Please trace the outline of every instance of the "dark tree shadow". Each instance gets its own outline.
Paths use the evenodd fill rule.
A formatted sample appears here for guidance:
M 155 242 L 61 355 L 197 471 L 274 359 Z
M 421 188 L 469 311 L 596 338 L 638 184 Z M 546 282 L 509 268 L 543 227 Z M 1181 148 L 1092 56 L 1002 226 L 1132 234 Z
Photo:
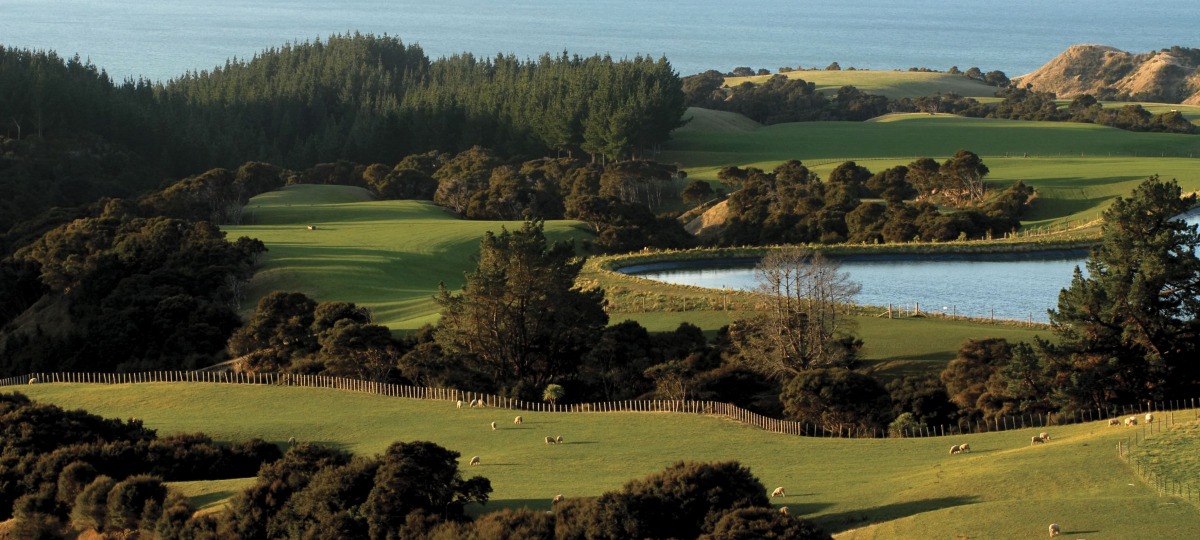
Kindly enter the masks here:
M 978 497 L 948 497 L 902 502 L 877 507 L 832 514 L 816 517 L 812 519 L 831 534 L 875 523 L 884 522 L 928 512 L 959 506 L 971 504 L 978 502 Z

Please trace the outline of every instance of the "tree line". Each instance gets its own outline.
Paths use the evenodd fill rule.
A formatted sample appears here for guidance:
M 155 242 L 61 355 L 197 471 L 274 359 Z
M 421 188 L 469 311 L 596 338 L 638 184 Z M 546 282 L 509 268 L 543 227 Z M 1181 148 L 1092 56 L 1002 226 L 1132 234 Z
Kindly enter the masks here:
M 1059 121 L 1093 123 L 1131 131 L 1195 134 L 1198 128 L 1177 111 L 1151 113 L 1138 104 L 1129 104 L 1119 108 L 1104 108 L 1093 95 L 1078 95 L 1066 109 L 1058 107 L 1054 93 L 1013 86 L 1002 72 L 976 73 L 966 72 L 965 76 L 999 87 L 995 96 L 1003 99 L 997 103 L 984 103 L 952 93 L 890 99 L 885 96 L 866 93 L 853 86 L 842 86 L 831 97 L 817 90 L 814 83 L 778 74 L 760 83 L 745 82 L 733 87 L 723 87 L 725 75 L 713 70 L 683 78 L 682 86 L 686 105 L 738 113 L 763 124 L 812 121 L 862 121 L 892 112 L 950 113 L 969 117 L 1040 121 Z
M 398 161 L 402 156 L 434 150 L 455 153 L 480 144 L 504 156 L 583 155 L 600 162 L 640 156 L 662 143 L 681 122 L 684 107 L 680 79 L 665 58 L 638 57 L 616 60 L 608 56 L 546 55 L 529 61 L 502 55 L 485 59 L 466 54 L 430 60 L 420 48 L 394 37 L 352 34 L 270 48 L 247 60 L 232 59 L 211 70 L 189 72 L 165 83 L 140 80 L 112 81 L 104 71 L 76 56 L 65 60 L 52 52 L 0 47 L 0 142 L 6 159 L 0 161 L 0 184 L 20 195 L 3 219 L 22 220 L 52 206 L 73 206 L 104 196 L 127 197 L 159 184 L 165 177 L 190 175 L 212 167 L 233 167 L 246 161 L 265 161 L 296 169 L 343 159 L 365 163 Z M 62 160 L 80 163 L 77 169 L 58 170 Z

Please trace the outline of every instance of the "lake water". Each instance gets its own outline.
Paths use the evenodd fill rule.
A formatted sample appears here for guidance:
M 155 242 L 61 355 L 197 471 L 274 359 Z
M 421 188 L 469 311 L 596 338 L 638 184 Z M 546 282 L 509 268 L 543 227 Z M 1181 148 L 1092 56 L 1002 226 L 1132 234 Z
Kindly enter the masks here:
M 860 284 L 863 289 L 854 302 L 865 305 L 886 306 L 891 303 L 896 309 L 914 309 L 919 305 L 921 311 L 1016 320 L 1048 321 L 1047 310 L 1056 307 L 1059 292 L 1070 285 L 1075 266 L 1086 272 L 1084 252 L 1044 252 L 1028 254 L 851 257 L 840 260 L 841 270 L 848 273 L 851 280 Z M 664 282 L 720 289 L 750 290 L 755 288 L 754 259 L 716 263 L 709 261 L 690 261 L 626 267 L 621 269 L 623 273 Z M 1184 220 L 1191 225 L 1200 224 L 1200 213 L 1192 212 Z
M 282 44 L 353 31 L 392 35 L 419 44 L 434 58 L 464 51 L 488 57 L 500 52 L 533 58 L 545 52 L 608 53 L 616 57 L 665 55 L 682 75 L 741 66 L 774 70 L 782 66 L 823 67 L 832 62 L 868 69 L 975 67 L 1001 70 L 1012 76 L 1032 71 L 1074 43 L 1100 43 L 1139 53 L 1175 45 L 1200 47 L 1200 12 L 1194 0 L 1062 0 L 1050 3 L 1043 0 L 821 0 L 653 0 L 437 0 L 0 0 L 0 45 L 54 50 L 67 57 L 76 53 L 108 71 L 117 80 L 139 76 L 164 81 L 190 70 L 209 69 L 232 57 L 247 58 L 264 49 Z

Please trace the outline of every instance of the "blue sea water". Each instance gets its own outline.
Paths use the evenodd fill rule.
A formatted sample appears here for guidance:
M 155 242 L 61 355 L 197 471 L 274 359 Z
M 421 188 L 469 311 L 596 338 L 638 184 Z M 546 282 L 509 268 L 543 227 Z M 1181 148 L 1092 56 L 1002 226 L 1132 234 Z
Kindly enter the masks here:
M 433 58 L 466 51 L 485 57 L 504 52 L 531 59 L 545 52 L 606 53 L 619 58 L 637 55 L 666 56 L 683 76 L 714 68 L 725 72 L 739 65 L 774 70 L 780 67 L 823 67 L 836 60 L 843 67 L 886 69 L 970 67 L 1001 71 L 1013 76 L 1032 71 L 1074 43 L 1100 43 L 1139 53 L 1176 45 L 1200 47 L 1200 13 L 1195 0 L 991 0 L 585 0 L 162 0 L 0 0 L 0 44 L 10 47 L 56 50 L 63 57 L 78 53 L 120 80 L 133 76 L 165 81 L 191 70 L 210 69 L 231 57 L 247 58 L 266 48 L 345 32 L 384 33 L 418 44 Z

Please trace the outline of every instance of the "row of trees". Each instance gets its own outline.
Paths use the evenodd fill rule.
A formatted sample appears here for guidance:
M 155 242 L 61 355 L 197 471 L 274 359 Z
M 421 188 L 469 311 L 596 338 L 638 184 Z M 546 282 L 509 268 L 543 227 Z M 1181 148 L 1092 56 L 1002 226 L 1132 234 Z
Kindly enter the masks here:
M 794 160 L 783 163 L 770 173 L 754 168 L 725 167 L 717 173 L 720 180 L 741 189 L 730 195 L 727 203 L 729 218 L 727 226 L 708 241 L 721 245 L 760 245 L 778 243 L 865 243 L 950 240 L 998 236 L 1016 229 L 1021 215 L 1032 197 L 1033 190 L 1019 181 L 1003 192 L 990 195 L 984 180 L 989 171 L 977 154 L 962 149 L 941 164 L 928 157 L 875 173 L 853 162 L 846 162 L 834 169 L 823 183 L 801 162 Z M 936 203 L 958 208 L 954 213 L 940 213 Z M 881 197 L 885 203 L 863 201 L 860 197 Z M 914 197 L 916 201 L 908 204 L 905 200 Z

